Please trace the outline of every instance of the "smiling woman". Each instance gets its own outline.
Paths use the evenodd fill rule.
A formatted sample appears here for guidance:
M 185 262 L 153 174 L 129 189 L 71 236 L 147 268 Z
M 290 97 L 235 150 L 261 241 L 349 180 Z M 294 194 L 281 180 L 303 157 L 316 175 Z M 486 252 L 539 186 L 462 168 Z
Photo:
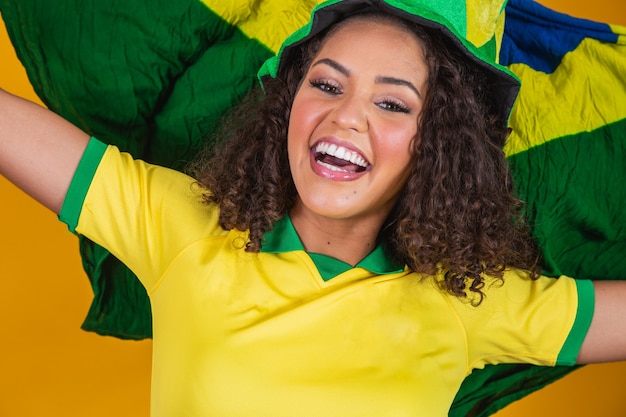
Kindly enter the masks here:
M 258 415 L 264 408 L 269 415 L 333 415 L 338 409 L 342 416 L 358 413 L 357 405 L 365 407 L 373 415 L 399 415 L 390 405 L 411 408 L 425 388 L 411 379 L 410 371 L 418 372 L 419 380 L 427 379 L 433 393 L 419 407 L 434 407 L 421 415 L 445 415 L 450 373 L 442 377 L 442 368 L 453 373 L 466 371 L 429 360 L 444 350 L 454 351 L 462 339 L 455 339 L 458 329 L 449 326 L 460 317 L 469 328 L 476 324 L 481 332 L 498 335 L 500 344 L 511 329 L 494 329 L 483 326 L 482 318 L 468 319 L 474 310 L 454 297 L 444 298 L 430 286 L 406 280 L 411 274 L 387 256 L 383 245 L 374 250 L 360 262 L 358 268 L 322 253 L 306 253 L 307 239 L 312 234 L 280 214 L 288 212 L 296 219 L 298 207 L 309 212 L 307 218 L 325 234 L 324 238 L 348 236 L 355 240 L 358 232 L 348 227 L 335 230 L 327 226 L 345 223 L 354 227 L 361 224 L 359 215 L 328 222 L 337 216 L 324 215 L 325 226 L 320 220 L 320 211 L 332 209 L 306 202 L 299 195 L 311 192 L 307 183 L 300 187 L 282 179 L 289 165 L 284 151 L 278 158 L 281 171 L 276 174 L 275 167 L 254 171 L 251 166 L 275 158 L 271 148 L 262 153 L 253 148 L 237 148 L 238 153 L 247 152 L 250 163 L 244 166 L 225 163 L 230 172 L 223 183 L 231 180 L 234 166 L 248 171 L 249 181 L 259 175 L 270 184 L 260 199 L 281 192 L 290 192 L 291 197 L 284 202 L 264 209 L 263 218 L 249 223 L 259 238 L 255 250 L 246 252 L 242 250 L 248 236 L 236 228 L 246 229 L 246 224 L 225 217 L 218 220 L 223 223 L 233 221 L 227 233 L 216 226 L 218 217 L 205 206 L 182 203 L 188 196 L 189 180 L 158 168 L 131 161 L 127 156 L 121 156 L 112 148 L 105 150 L 94 139 L 87 155 L 102 155 L 102 164 L 86 197 L 85 207 L 89 208 L 76 224 L 77 219 L 63 215 L 64 220 L 99 239 L 120 241 L 127 235 L 142 234 L 141 226 L 121 215 L 111 216 L 116 220 L 108 224 L 99 210 L 106 205 L 132 204 L 132 198 L 116 198 L 117 188 L 109 186 L 105 179 L 115 177 L 118 169 L 131 176 L 155 178 L 157 183 L 149 194 L 133 187 L 128 195 L 141 195 L 159 208 L 154 218 L 144 213 L 140 216 L 150 224 L 171 223 L 177 230 L 167 235 L 163 245 L 152 245 L 155 235 L 142 235 L 142 251 L 135 250 L 139 244 L 133 243 L 124 258 L 136 267 L 153 297 L 157 343 L 155 347 L 154 413 L 178 415 L 183 403 L 198 407 L 206 406 L 217 415 L 234 415 L 231 407 L 239 407 L 242 416 Z M 374 171 L 381 162 L 374 141 L 390 139 L 374 135 L 365 141 L 359 136 L 391 118 L 400 120 L 415 128 L 423 119 L 418 114 L 421 100 L 428 104 L 432 88 L 421 88 L 420 80 L 397 72 L 400 68 L 378 62 L 372 67 L 359 62 L 377 44 L 369 36 L 371 32 L 380 32 L 380 36 L 409 36 L 408 45 L 416 40 L 407 33 L 369 20 L 365 25 L 370 30 L 359 32 L 362 27 L 344 26 L 320 44 L 312 58 L 319 65 L 301 67 L 306 74 L 299 90 L 291 90 L 299 107 L 292 111 L 292 121 L 299 116 L 307 127 L 300 132 L 282 125 L 273 132 L 281 131 L 283 148 L 287 139 L 304 144 L 296 149 L 303 154 L 300 169 L 313 173 L 320 153 L 346 159 L 346 151 L 351 153 L 350 158 Z M 82 364 L 100 376 L 94 382 L 63 390 L 65 394 L 82 388 L 81 396 L 90 399 L 82 407 L 77 399 L 56 414 L 51 409 L 60 401 L 48 384 L 39 388 L 22 373 L 15 408 L 7 401 L 0 401 L 0 414 L 15 415 L 38 415 L 94 415 L 119 401 L 105 401 L 95 406 L 92 391 L 102 392 L 117 389 L 120 398 L 129 392 L 121 383 L 131 383 L 132 378 L 108 379 L 109 387 L 96 387 L 106 370 L 97 368 L 90 354 Z M 326 170 L 343 169 L 337 161 L 328 159 L 315 184 L 326 190 L 367 178 L 371 173 L 336 181 L 333 173 Z M 182 241 L 194 240 L 198 233 L 216 233 L 208 239 L 203 238 L 186 247 L 162 275 L 155 272 L 171 254 Z M 351 31 L 370 48 L 354 57 L 351 50 L 340 50 L 342 39 Z M 286 114 L 285 102 L 271 86 L 273 80 L 266 83 L 269 96 L 277 101 L 272 114 L 263 115 L 274 121 Z M 416 135 L 403 134 L 399 151 L 409 155 L 422 152 L 421 141 L 414 141 L 414 152 L 407 145 Z M 19 396 L 25 392 L 30 396 L 32 390 L 45 410 L 32 411 L 38 405 Z M 559 327 L 559 335 L 542 336 L 534 346 L 543 346 L 544 339 L 561 338 L 569 329 Z M 565 292 L 572 295 L 574 284 L 565 278 L 557 299 Z M 136 262 L 135 257 L 144 256 L 143 251 L 159 250 L 159 256 L 147 255 L 149 262 Z M 309 121 L 306 117 L 308 105 L 323 106 Z M 490 309 L 489 299 L 500 300 L 498 288 L 491 288 L 485 307 Z M 552 318 L 553 307 L 539 302 L 536 307 L 546 308 L 542 317 Z M 190 274 L 179 261 L 202 264 Z M 115 407 L 118 415 L 142 415 L 142 411 L 126 410 Z M 407 366 L 406 358 L 415 356 L 424 354 L 416 366 Z M 137 358 L 121 365 L 120 369 L 135 367 L 141 371 Z M 158 199 L 161 187 L 173 188 L 167 199 Z M 221 276 L 230 277 L 234 268 L 241 268 L 236 280 L 228 279 L 217 281 Z M 309 276 L 300 269 L 289 269 L 290 265 L 304 265 L 307 271 L 317 271 Z M 219 356 L 210 358 L 194 356 L 207 350 Z M 416 87 L 423 97 L 407 91 L 407 82 Z M 330 126 L 338 132 L 351 132 L 348 138 L 326 130 Z M 410 317 L 430 317 L 416 324 L 405 318 Z M 420 53 L 409 65 L 420 65 L 424 58 Z M 88 223 L 97 221 L 103 230 L 93 231 Z M 13 333 L 18 341 L 26 336 L 21 328 Z M 419 341 L 411 336 L 429 326 Z M 506 299 L 518 299 L 525 293 L 522 289 Z M 357 382 L 358 386 L 337 386 L 343 381 Z M 274 213 L 279 220 L 267 222 L 267 213 Z M 414 50 L 428 55 L 420 41 Z M 197 249 L 208 240 L 212 241 L 206 251 Z M 59 306 L 52 305 L 45 309 L 59 314 Z M 395 375 L 383 384 L 380 378 L 389 373 Z M 188 337 L 200 332 L 200 339 L 191 342 Z M 223 346 L 211 344 L 232 336 Z M 119 236 L 113 238 L 107 234 L 119 228 Z M 49 271 L 42 271 L 33 275 L 50 277 Z M 66 377 L 67 385 L 82 377 Z M 507 278 L 516 289 L 516 275 Z M 19 141 L 27 140 L 28 132 L 19 135 Z M 549 282 L 542 279 L 533 285 L 542 286 Z M 1 256 L 9 252 L 9 245 L 4 245 Z M 245 269 L 258 264 L 262 271 Z M 276 404 L 277 392 L 285 402 Z M 180 381 L 180 386 L 172 387 L 171 380 Z M 209 281 L 202 279 L 210 275 L 219 278 Z M 196 296 L 210 294 L 210 301 Z M 567 409 L 567 404 L 560 404 L 560 413 Z M 391 184 L 391 188 L 404 189 L 400 184 Z M 138 402 L 131 397 L 127 408 Z M 37 243 L 30 241 L 29 248 L 38 248 Z M 433 347 L 441 347 L 436 351 L 421 351 Z M 399 53 L 404 46 L 389 49 Z M 42 392 L 51 396 L 42 402 Z M 280 412 L 290 407 L 298 407 L 290 412 Z M 174 339 L 173 345 L 167 345 L 169 336 Z M 9 310 L 3 317 L 15 317 Z M 208 303 L 212 309 L 208 312 L 203 309 Z M 249 404 L 241 404 L 243 394 Z M 181 224 L 180 218 L 188 220 L 189 224 Z M 106 358 L 98 361 L 108 367 Z M 383 233 L 378 241 L 384 241 L 387 236 Z M 341 138 L 338 147 L 333 137 Z M 454 307 L 447 311 L 441 304 Z M 374 390 L 369 394 L 362 394 L 369 388 Z M 210 386 L 208 393 L 198 392 Z M 25 357 L 21 364 L 31 364 Z M 358 245 L 373 244 L 364 240 Z M 248 202 L 257 198 L 247 195 Z M 199 279 L 185 280 L 188 275 Z M 352 46 L 357 52 L 362 45 Z M 478 342 L 479 348 L 490 349 Z M 63 369 L 59 369 L 58 374 L 68 373 Z M 59 280 L 49 279 L 56 286 Z M 67 262 L 78 264 L 76 258 Z M 263 279 L 254 280 L 255 273 Z M 16 212 L 10 218 L 24 214 Z M 198 410 L 198 416 L 208 414 Z M 45 266 L 51 267 L 53 258 Z M 366 144 L 357 146 L 352 141 Z M 19 271 L 5 274 L 18 275 Z M 38 340 L 34 345 L 46 343 Z M 68 412 L 69 406 L 77 410 Z M 80 178 L 86 171 L 80 170 Z M 400 171 L 400 167 L 389 168 Z

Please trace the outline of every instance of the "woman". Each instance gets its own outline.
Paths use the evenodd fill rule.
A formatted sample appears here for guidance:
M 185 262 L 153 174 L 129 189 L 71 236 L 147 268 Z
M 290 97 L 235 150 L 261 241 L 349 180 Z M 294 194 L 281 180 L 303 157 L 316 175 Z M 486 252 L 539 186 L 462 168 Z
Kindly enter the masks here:
M 513 212 L 507 177 L 499 149 L 516 82 L 466 48 L 450 30 L 440 37 L 416 26 L 414 21 L 440 28 L 442 19 L 425 6 L 410 15 L 407 8 L 347 1 L 318 7 L 312 30 L 289 40 L 277 67 L 277 82 L 266 82 L 266 99 L 254 122 L 232 138 L 210 162 L 195 165 L 201 187 L 185 175 L 139 162 L 101 143 L 44 110 L 2 92 L 0 166 L 3 174 L 57 213 L 73 229 L 104 245 L 134 270 L 150 293 L 154 320 L 153 415 L 299 415 L 445 415 L 462 379 L 473 369 L 489 363 L 522 362 L 549 365 L 624 358 L 626 349 L 623 327 L 613 319 L 623 313 L 620 283 L 594 283 L 596 309 L 590 326 L 594 294 L 591 282 L 537 278 L 514 267 L 534 267 L 533 253 Z M 468 87 L 478 79 L 510 81 L 502 91 Z M 461 141 L 448 140 L 450 131 L 458 132 Z M 344 14 L 334 26 L 328 15 Z M 451 50 L 457 54 L 449 63 L 442 62 Z M 453 71 L 462 60 L 471 65 Z M 442 121 L 454 122 L 452 131 Z

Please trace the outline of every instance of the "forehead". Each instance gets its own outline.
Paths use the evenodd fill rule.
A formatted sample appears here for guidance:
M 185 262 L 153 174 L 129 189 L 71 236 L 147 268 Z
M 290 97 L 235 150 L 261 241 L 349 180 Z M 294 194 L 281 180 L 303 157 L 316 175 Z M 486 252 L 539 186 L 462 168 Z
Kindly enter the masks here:
M 333 26 L 323 40 L 317 53 L 317 57 L 333 53 L 337 59 L 346 56 L 359 56 L 371 65 L 398 65 L 419 67 L 421 73 L 426 69 L 424 42 L 420 38 L 407 24 L 403 23 L 400 19 L 385 15 L 367 15 L 351 17 Z

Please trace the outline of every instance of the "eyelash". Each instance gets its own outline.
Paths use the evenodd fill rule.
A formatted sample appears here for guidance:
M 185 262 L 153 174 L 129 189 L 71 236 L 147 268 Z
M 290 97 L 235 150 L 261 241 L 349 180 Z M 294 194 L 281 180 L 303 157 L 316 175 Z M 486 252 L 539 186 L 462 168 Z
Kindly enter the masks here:
M 378 103 L 379 107 L 392 112 L 406 113 L 410 113 L 411 109 L 403 103 L 399 101 L 392 99 L 384 99 L 382 102 Z
M 325 93 L 335 94 L 339 94 L 341 92 L 338 86 L 333 85 L 327 81 L 323 80 L 310 80 L 309 83 L 312 88 L 315 88 L 320 90 Z
M 410 113 L 411 109 L 403 103 L 398 100 L 392 99 L 384 99 L 380 102 L 376 104 L 383 109 L 391 112 L 404 113 Z M 309 83 L 310 87 L 317 89 L 323 92 L 323 93 L 336 95 L 341 93 L 340 88 L 325 80 L 310 80 Z

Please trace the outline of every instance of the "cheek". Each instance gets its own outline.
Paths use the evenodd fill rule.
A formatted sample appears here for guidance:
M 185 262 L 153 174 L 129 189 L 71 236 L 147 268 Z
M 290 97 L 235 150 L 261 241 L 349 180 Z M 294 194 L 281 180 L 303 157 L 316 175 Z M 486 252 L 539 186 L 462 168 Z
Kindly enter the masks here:
M 292 105 L 289 122 L 289 131 L 294 137 L 298 136 L 299 139 L 304 139 L 308 140 L 315 130 L 323 121 L 326 113 L 328 112 L 328 105 L 323 101 L 310 96 L 310 92 L 306 90 L 299 92 L 296 96 Z
M 302 116 L 302 110 L 301 112 L 297 101 L 294 101 L 290 114 L 288 128 L 288 147 L 290 155 L 295 144 L 302 135 L 302 121 L 300 120 Z
M 411 171 L 411 166 L 414 160 L 414 144 L 416 133 L 416 128 L 399 129 L 391 128 L 388 130 L 384 140 L 380 142 L 381 147 L 378 153 L 385 161 L 386 171 L 390 178 L 395 178 L 399 183 L 403 183 L 409 176 Z
M 416 140 L 417 132 L 417 126 L 402 126 L 395 124 L 391 124 L 382 132 L 387 132 L 384 134 L 385 142 L 384 147 L 385 153 L 393 155 L 400 161 L 407 161 L 411 159 L 414 152 L 414 141 Z
M 316 125 L 315 119 L 313 116 L 312 107 L 307 101 L 296 98 L 292 106 L 289 120 L 288 133 L 288 139 L 287 143 L 289 160 L 293 170 L 295 164 L 301 163 L 309 158 L 310 140 Z
M 309 101 L 302 97 L 302 95 L 296 95 L 290 112 L 289 129 L 291 131 L 298 131 L 303 130 L 310 124 L 310 120 L 312 117 L 313 106 L 311 106 Z

